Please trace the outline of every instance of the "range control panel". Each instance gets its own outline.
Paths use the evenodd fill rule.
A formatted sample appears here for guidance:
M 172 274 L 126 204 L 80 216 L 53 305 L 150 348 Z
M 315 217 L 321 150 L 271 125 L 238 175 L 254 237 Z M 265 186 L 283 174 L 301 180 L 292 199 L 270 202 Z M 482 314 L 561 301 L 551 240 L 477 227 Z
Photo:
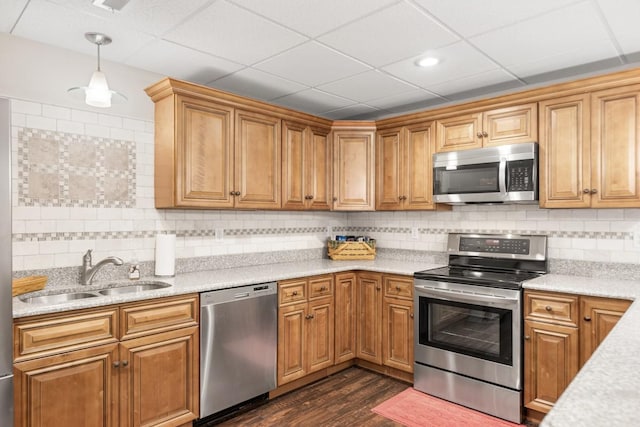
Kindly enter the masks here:
M 462 252 L 496 253 L 527 255 L 530 251 L 530 240 L 526 239 L 512 239 L 488 237 L 461 237 L 458 250 Z

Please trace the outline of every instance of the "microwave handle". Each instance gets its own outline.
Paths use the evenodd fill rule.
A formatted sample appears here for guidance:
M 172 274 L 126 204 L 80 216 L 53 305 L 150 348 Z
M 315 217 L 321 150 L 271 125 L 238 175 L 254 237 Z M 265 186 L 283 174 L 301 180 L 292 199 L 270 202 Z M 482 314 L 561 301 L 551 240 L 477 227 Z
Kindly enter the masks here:
M 499 169 L 498 173 L 499 179 L 499 190 L 501 195 L 506 196 L 507 192 L 506 171 L 507 166 L 507 162 L 506 158 L 502 157 L 500 160 L 499 165 Z

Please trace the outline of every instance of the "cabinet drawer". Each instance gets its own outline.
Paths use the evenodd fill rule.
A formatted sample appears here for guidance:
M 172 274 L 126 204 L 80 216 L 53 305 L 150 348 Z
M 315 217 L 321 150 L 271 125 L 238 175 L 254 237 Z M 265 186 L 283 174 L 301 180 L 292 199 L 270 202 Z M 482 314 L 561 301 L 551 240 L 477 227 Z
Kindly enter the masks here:
M 198 325 L 198 316 L 199 304 L 197 295 L 191 295 L 172 298 L 166 298 L 138 303 L 126 304 L 122 306 L 120 312 L 121 334 L 120 338 L 123 340 L 155 333 L 168 331 L 179 328 Z
M 525 294 L 525 316 L 527 319 L 557 323 L 573 326 L 578 326 L 579 297 L 575 295 L 556 293 L 540 293 L 527 291 Z
M 323 277 L 311 278 L 309 280 L 309 300 L 320 298 L 333 295 L 333 276 L 321 276 Z
M 117 341 L 117 308 L 110 308 L 101 310 L 79 311 L 57 315 L 40 316 L 36 318 L 18 319 L 14 322 L 13 330 L 14 338 L 14 361 L 17 362 L 30 359 L 94 346 L 100 344 L 112 343 Z
M 279 295 L 279 306 L 286 305 L 306 301 L 306 280 L 296 280 L 280 282 L 278 291 Z
M 413 279 L 408 277 L 397 276 L 383 275 L 384 287 L 384 296 L 412 300 L 413 298 Z

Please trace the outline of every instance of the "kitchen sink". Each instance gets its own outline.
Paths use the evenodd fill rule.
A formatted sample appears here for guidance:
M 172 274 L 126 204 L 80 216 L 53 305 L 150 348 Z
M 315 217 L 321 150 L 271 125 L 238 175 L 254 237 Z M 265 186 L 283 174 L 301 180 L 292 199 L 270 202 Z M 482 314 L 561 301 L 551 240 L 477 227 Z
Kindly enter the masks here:
M 167 283 L 151 281 L 152 282 L 135 283 L 137 284 L 117 287 L 105 289 L 98 291 L 99 294 L 107 296 L 108 295 L 117 295 L 121 294 L 134 293 L 144 291 L 155 290 L 170 287 L 171 285 Z
M 69 293 L 54 294 L 50 295 L 30 296 L 19 297 L 20 300 L 26 303 L 31 304 L 58 304 L 76 300 L 90 298 L 99 297 L 99 295 L 95 293 L 87 292 L 71 292 Z

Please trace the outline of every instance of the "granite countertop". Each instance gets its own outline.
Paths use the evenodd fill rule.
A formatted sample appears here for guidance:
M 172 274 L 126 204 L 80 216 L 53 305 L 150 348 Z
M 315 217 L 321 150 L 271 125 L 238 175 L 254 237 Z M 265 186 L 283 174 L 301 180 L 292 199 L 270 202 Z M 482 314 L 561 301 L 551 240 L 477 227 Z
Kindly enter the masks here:
M 640 404 L 640 336 L 637 329 L 640 324 L 640 301 L 635 301 L 569 385 L 551 410 L 543 419 L 540 427 L 609 426 L 629 426 L 637 423 L 637 409 Z M 525 283 L 525 288 L 530 289 L 634 300 L 640 299 L 640 281 L 600 279 L 552 274 L 548 274 Z
M 387 259 L 348 261 L 335 261 L 324 259 L 307 261 L 270 264 L 178 274 L 174 277 L 144 277 L 137 281 L 125 281 L 109 283 L 96 283 L 91 286 L 78 286 L 71 289 L 78 291 L 95 291 L 109 287 L 132 284 L 137 282 L 158 281 L 169 283 L 171 287 L 141 292 L 88 298 L 57 304 L 26 304 L 17 297 L 13 297 L 13 317 L 17 318 L 35 315 L 53 313 L 163 297 L 216 290 L 252 284 L 354 270 L 363 270 L 404 275 L 412 275 L 417 271 L 442 266 L 420 262 L 411 262 Z M 45 290 L 30 295 L 41 295 L 49 293 L 59 293 L 59 290 L 49 291 Z

